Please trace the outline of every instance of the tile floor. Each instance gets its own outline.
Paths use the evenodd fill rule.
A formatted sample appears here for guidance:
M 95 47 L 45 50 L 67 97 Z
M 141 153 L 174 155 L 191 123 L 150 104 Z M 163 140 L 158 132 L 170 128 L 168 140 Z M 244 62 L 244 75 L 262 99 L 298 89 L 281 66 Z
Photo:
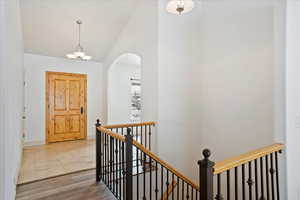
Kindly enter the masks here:
M 37 146 L 25 147 L 23 151 L 23 157 L 22 164 L 18 181 L 18 184 L 26 183 L 47 178 L 65 174 L 82 170 L 95 168 L 95 140 L 79 140 L 73 141 L 63 142 Z

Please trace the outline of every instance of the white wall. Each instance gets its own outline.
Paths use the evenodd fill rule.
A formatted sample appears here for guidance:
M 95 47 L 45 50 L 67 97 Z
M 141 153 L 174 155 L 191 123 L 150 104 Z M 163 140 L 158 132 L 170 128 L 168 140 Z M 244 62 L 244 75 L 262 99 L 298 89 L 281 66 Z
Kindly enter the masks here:
M 96 119 L 100 117 L 102 113 L 101 106 L 103 97 L 102 94 L 102 64 L 97 62 L 90 62 L 71 60 L 60 58 L 51 57 L 29 54 L 24 54 L 25 78 L 26 83 L 25 90 L 26 123 L 25 124 L 26 128 L 25 139 L 26 145 L 45 143 L 45 71 L 51 71 L 87 74 L 87 107 L 87 120 L 88 122 L 87 127 L 88 137 L 92 137 L 95 133 L 94 126 Z
M 119 63 L 115 63 L 109 70 L 108 77 L 109 75 L 108 86 L 108 124 L 113 124 L 128 123 L 130 122 L 131 106 L 131 95 L 132 97 L 131 90 L 131 78 L 140 79 L 141 66 Z
M 23 103 L 23 44 L 21 24 L 20 16 L 19 1 L 17 0 L 0 0 L 0 126 L 1 130 L 0 137 L 0 200 L 11 200 L 15 199 L 17 177 L 19 169 L 21 157 L 22 139 L 22 125 Z
M 288 182 L 287 186 L 288 190 L 288 200 L 300 200 L 300 176 L 299 172 L 300 164 L 300 149 L 299 145 L 300 137 L 299 133 L 300 129 L 300 81 L 299 77 L 300 71 L 300 62 L 299 58 L 300 46 L 300 27 L 299 23 L 300 19 L 300 2 L 289 0 L 287 6 L 287 32 L 286 37 L 287 41 L 286 64 L 286 84 L 287 82 L 286 91 L 287 113 L 286 117 L 287 131 L 286 135 L 287 137 L 287 162 Z
M 273 4 L 255 2 L 221 1 L 206 1 L 199 5 L 190 13 L 179 17 L 165 12 L 165 3 L 161 0 L 159 16 L 159 66 L 158 70 L 159 78 L 159 137 L 158 152 L 185 174 L 198 181 L 198 168 L 196 161 L 202 158 L 201 151 L 206 147 L 210 148 L 213 153 L 212 159 L 216 161 L 270 144 L 274 143 L 274 34 L 273 19 L 274 9 Z M 172 137 L 172 146 L 165 145 L 169 141 Z M 176 146 L 176 152 L 172 147 Z

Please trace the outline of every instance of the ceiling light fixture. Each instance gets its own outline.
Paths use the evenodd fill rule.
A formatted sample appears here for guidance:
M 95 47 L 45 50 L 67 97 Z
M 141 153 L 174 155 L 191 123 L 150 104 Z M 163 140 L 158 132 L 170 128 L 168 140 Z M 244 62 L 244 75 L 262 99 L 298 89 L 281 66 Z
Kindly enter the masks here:
M 90 56 L 86 55 L 82 46 L 81 45 L 81 28 L 82 22 L 81 20 L 77 20 L 76 22 L 78 26 L 78 44 L 74 52 L 66 55 L 67 58 L 72 59 L 73 59 L 87 60 L 85 61 L 90 60 L 93 58 Z
M 190 12 L 194 7 L 194 1 L 192 0 L 170 0 L 168 3 L 166 8 L 169 13 L 180 15 L 186 13 Z

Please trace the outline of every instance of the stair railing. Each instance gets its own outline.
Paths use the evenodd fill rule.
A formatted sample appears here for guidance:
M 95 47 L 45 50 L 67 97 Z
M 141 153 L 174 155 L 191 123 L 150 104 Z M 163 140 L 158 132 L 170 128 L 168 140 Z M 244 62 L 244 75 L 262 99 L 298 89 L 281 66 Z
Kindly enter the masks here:
M 150 141 L 143 144 L 133 139 L 137 136 L 132 134 L 132 130 L 136 127 L 143 126 L 152 126 L 156 124 L 152 122 L 137 124 L 124 125 L 127 134 L 125 136 L 122 125 L 106 126 L 101 126 L 100 122 L 97 120 L 96 129 L 96 181 L 99 182 L 101 180 L 107 186 L 117 199 L 124 199 L 128 200 L 137 199 L 141 199 L 145 200 L 150 199 L 156 199 L 165 200 L 170 198 L 175 199 L 199 199 L 198 195 L 199 187 L 194 183 L 175 169 L 170 165 L 151 152 L 150 149 L 146 148 L 145 144 L 150 144 Z M 118 133 L 116 133 L 116 129 L 120 129 Z M 145 139 L 146 134 L 144 134 Z
M 284 144 L 276 144 L 269 146 L 237 156 L 215 163 L 209 159 L 211 152 L 207 148 L 203 152 L 204 159 L 199 161 L 199 179 L 200 187 L 150 151 L 151 142 L 151 128 L 145 129 L 140 126 L 155 126 L 155 122 L 148 122 L 144 123 L 106 126 L 102 126 L 97 119 L 96 130 L 96 182 L 102 181 L 119 200 L 131 200 L 135 199 L 152 200 L 182 199 L 191 200 L 215 200 L 231 199 L 237 200 L 241 199 L 258 200 L 280 200 L 279 167 L 279 154 L 284 149 Z M 143 145 L 141 142 L 141 129 L 143 132 Z M 150 134 L 145 130 L 150 130 Z M 132 130 L 136 130 L 133 134 Z
M 278 154 L 282 152 L 284 145 L 282 144 L 274 144 L 269 146 L 221 161 L 215 164 L 209 160 L 210 152 L 207 148 L 203 152 L 204 159 L 198 162 L 200 170 L 200 200 L 213 200 L 232 199 L 239 200 L 237 199 L 262 200 L 280 200 L 280 188 L 279 175 Z M 217 184 L 214 184 L 215 180 Z

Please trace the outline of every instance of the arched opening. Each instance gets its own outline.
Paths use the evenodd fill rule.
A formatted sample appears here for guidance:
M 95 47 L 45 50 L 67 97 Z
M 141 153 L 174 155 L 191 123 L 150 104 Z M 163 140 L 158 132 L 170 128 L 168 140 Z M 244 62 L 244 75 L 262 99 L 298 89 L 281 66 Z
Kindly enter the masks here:
M 123 54 L 116 59 L 111 66 L 108 71 L 108 124 L 125 123 L 135 123 L 141 121 L 142 108 L 141 93 L 141 57 L 135 54 L 127 53 Z

